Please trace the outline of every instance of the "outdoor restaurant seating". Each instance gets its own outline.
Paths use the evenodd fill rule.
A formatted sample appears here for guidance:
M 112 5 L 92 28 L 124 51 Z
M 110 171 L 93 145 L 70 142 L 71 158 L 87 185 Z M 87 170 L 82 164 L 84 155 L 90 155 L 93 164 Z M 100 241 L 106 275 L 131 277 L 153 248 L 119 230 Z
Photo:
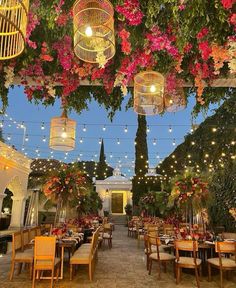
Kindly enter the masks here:
M 56 238 L 53 236 L 49 237 L 45 236 L 37 236 L 35 237 L 34 254 L 34 264 L 33 277 L 32 288 L 35 288 L 36 272 L 47 271 L 51 270 L 51 283 L 50 287 L 52 288 L 53 287 L 54 275 L 55 266 L 57 269 L 57 277 L 58 279 L 59 271 L 59 266 L 61 259 L 55 257 L 56 243 Z M 40 272 L 39 275 L 41 274 Z
M 180 282 L 181 278 L 181 273 L 182 268 L 193 269 L 195 270 L 195 275 L 197 283 L 197 287 L 199 288 L 200 287 L 199 272 L 201 276 L 201 263 L 202 263 L 201 259 L 197 258 L 198 246 L 198 245 L 197 241 L 185 240 L 177 240 L 175 241 L 176 261 L 176 281 L 177 285 Z M 194 255 L 192 256 L 188 257 L 180 255 L 180 251 L 190 252 Z
M 30 269 L 30 279 L 32 274 L 33 257 L 34 258 L 33 249 L 23 250 L 24 248 L 22 236 L 22 234 L 21 232 L 17 232 L 12 235 L 12 257 L 11 261 L 10 280 L 12 280 L 13 279 L 15 267 L 15 264 L 18 263 L 22 265 L 24 263 L 29 264 Z M 21 265 L 20 268 L 21 270 Z
M 208 264 L 208 280 L 211 281 L 211 268 L 213 267 L 220 270 L 220 287 L 223 288 L 223 272 L 225 271 L 229 271 L 236 270 L 236 242 L 216 242 L 215 246 L 215 250 L 218 254 L 218 258 L 211 258 L 207 260 Z

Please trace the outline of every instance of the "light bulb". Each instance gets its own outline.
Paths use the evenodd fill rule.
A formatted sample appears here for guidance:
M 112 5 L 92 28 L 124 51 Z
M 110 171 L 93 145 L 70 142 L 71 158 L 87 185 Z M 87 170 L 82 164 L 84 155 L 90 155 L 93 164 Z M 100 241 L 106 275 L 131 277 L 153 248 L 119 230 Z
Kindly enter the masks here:
M 63 139 L 67 138 L 67 134 L 64 130 L 64 132 L 62 132 L 61 136 Z
M 93 34 L 92 28 L 89 26 L 88 26 L 85 31 L 85 33 L 87 37 L 91 37 Z
M 156 88 L 155 85 L 151 85 L 150 87 L 150 91 L 151 93 L 155 93 L 156 92 Z

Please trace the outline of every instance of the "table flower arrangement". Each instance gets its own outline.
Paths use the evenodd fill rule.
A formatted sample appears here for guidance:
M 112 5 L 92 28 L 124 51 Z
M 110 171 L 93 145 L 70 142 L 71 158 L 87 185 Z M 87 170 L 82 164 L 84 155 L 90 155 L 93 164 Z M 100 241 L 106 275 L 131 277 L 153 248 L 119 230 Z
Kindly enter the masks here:
M 230 207 L 229 212 L 236 222 L 236 208 L 231 208 Z

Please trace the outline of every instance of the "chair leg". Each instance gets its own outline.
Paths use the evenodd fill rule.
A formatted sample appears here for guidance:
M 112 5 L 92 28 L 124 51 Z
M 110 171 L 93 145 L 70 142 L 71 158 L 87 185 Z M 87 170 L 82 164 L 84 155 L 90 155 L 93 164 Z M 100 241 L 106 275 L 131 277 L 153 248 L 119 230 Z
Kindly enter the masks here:
M 162 262 L 158 261 L 158 280 L 160 280 L 161 276 L 161 263 Z
M 224 270 L 220 269 L 220 287 L 223 288 L 223 271 Z
M 70 264 L 70 280 L 74 279 L 73 278 L 73 266 L 74 265 Z
M 211 277 L 211 265 L 212 264 L 208 263 L 208 281 L 210 282 L 212 280 Z
M 197 287 L 200 288 L 200 283 L 199 278 L 197 265 L 195 268 L 195 274 L 197 283 Z
M 92 260 L 89 264 L 89 280 L 92 281 Z
M 51 280 L 51 284 L 50 288 L 54 288 L 53 287 L 54 273 L 54 267 L 52 270 Z
M 12 261 L 10 275 L 10 280 L 14 279 L 13 278 L 15 267 L 15 263 L 13 259 Z
M 36 275 L 36 271 L 34 268 L 33 274 L 32 287 L 33 288 L 35 287 L 35 281 Z
M 164 273 L 168 272 L 167 271 L 167 266 L 166 262 L 163 262 Z
M 149 275 L 151 275 L 152 265 L 152 259 L 149 259 Z
M 30 279 L 32 279 L 32 275 L 33 267 L 33 263 L 30 263 L 29 272 L 30 270 Z
M 180 268 L 177 264 L 176 266 L 176 284 L 179 284 L 180 280 Z
M 146 258 L 146 267 L 148 271 L 149 269 L 149 257 L 147 253 Z

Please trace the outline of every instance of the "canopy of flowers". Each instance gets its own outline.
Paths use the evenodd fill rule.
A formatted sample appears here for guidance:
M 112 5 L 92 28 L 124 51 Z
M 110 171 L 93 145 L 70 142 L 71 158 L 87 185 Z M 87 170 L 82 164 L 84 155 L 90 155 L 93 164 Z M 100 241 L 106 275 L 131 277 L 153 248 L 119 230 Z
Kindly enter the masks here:
M 169 203 L 171 206 L 176 205 L 180 207 L 182 207 L 192 205 L 193 208 L 195 213 L 200 212 L 205 206 L 206 208 L 207 203 L 209 200 L 209 195 L 208 184 L 207 182 L 202 180 L 199 176 L 194 175 L 190 172 L 184 174 L 184 176 L 180 176 L 176 178 L 172 189 L 171 194 L 169 197 Z
M 192 87 L 197 93 L 197 105 L 206 106 L 223 98 L 227 93 L 228 89 L 218 91 L 214 89 L 210 92 L 204 89 L 204 82 L 210 84 L 214 79 L 232 76 L 236 74 L 236 48 L 235 35 L 236 27 L 235 0 L 216 0 L 212 1 L 194 0 L 115 0 L 111 1 L 115 10 L 116 56 L 108 62 L 95 65 L 83 62 L 76 58 L 73 49 L 72 6 L 75 0 L 54 0 L 50 1 L 42 0 L 31 0 L 25 50 L 21 56 L 13 60 L 0 62 L 0 93 L 4 107 L 7 106 L 7 97 L 8 89 L 14 82 L 17 77 L 25 87 L 25 93 L 30 101 L 42 102 L 46 105 L 53 104 L 56 97 L 60 97 L 63 104 L 79 112 L 87 107 L 87 103 L 92 97 L 113 112 L 119 108 L 127 89 L 135 74 L 142 70 L 151 68 L 164 74 L 171 73 L 171 83 L 166 83 L 173 91 L 173 84 L 181 82 L 176 79 L 192 83 Z M 96 81 L 100 83 L 101 87 L 81 87 L 81 80 L 87 80 L 92 84 Z M 29 80 L 34 79 L 34 86 Z
M 86 179 L 81 171 L 77 169 L 69 167 L 66 164 L 63 168 L 52 175 L 49 176 L 44 184 L 43 191 L 46 197 L 56 204 L 59 203 L 63 206 L 65 206 L 69 203 L 73 202 L 77 199 L 80 199 L 81 195 L 86 193 L 87 186 Z

